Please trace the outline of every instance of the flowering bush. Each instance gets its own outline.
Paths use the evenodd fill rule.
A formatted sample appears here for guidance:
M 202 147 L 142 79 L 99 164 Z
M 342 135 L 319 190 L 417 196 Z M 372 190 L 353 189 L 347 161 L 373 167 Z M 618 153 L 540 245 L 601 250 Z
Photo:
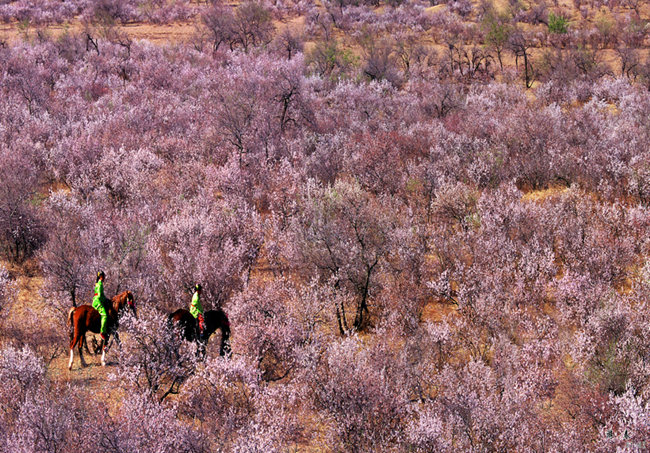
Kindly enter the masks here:
M 121 328 L 128 332 L 128 336 L 120 346 L 119 351 L 117 370 L 112 379 L 127 389 L 134 389 L 151 398 L 163 400 L 170 394 L 178 393 L 181 384 L 194 372 L 198 358 L 196 344 L 184 341 L 179 330 L 169 323 L 166 317 L 154 311 L 147 311 L 141 310 L 138 318 L 131 315 L 124 316 L 121 321 Z

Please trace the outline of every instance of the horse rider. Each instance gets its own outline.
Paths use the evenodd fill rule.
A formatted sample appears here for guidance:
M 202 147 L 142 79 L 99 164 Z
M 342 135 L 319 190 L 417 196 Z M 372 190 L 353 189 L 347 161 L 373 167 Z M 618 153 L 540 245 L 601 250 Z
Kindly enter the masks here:
M 199 338 L 203 339 L 203 333 L 205 326 L 204 318 L 203 314 L 204 312 L 201 301 L 200 296 L 202 292 L 202 285 L 197 283 L 194 288 L 194 292 L 190 306 L 189 310 L 192 315 L 196 320 L 198 329 Z
M 105 297 L 104 290 L 104 282 L 105 276 L 104 272 L 100 270 L 97 274 L 92 307 L 98 311 L 101 317 L 100 335 L 106 344 L 107 338 L 107 331 L 106 327 L 107 321 L 107 312 L 105 306 L 106 303 L 110 302 L 108 298 Z

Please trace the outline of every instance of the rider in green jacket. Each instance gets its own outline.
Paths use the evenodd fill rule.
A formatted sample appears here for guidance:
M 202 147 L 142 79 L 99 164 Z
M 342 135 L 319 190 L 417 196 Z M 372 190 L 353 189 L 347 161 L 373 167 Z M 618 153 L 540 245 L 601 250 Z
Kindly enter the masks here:
M 203 314 L 204 311 L 202 305 L 200 298 L 202 291 L 202 286 L 197 283 L 194 289 L 195 289 L 192 300 L 190 306 L 190 310 L 189 310 L 193 317 L 197 320 L 199 337 L 202 338 L 205 325 Z
M 105 306 L 106 302 L 110 302 L 108 298 L 105 297 L 103 284 L 105 277 L 104 271 L 99 271 L 97 274 L 96 282 L 92 307 L 96 309 L 99 313 L 101 317 L 100 337 L 105 341 L 107 340 L 106 332 L 107 333 L 106 327 L 107 321 L 107 312 Z

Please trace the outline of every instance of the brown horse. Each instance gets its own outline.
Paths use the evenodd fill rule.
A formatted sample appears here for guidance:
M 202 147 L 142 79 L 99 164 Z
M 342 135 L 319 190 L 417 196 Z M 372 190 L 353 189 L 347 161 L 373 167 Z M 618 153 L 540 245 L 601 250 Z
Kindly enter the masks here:
M 98 311 L 90 305 L 82 305 L 80 306 L 71 308 L 68 315 L 68 322 L 70 326 L 70 351 L 69 370 L 71 370 L 74 356 L 73 351 L 75 346 L 78 346 L 79 354 L 82 366 L 85 367 L 86 365 L 82 352 L 82 347 L 85 342 L 85 336 L 88 331 L 95 333 L 100 333 L 101 317 Z M 119 343 L 119 336 L 117 335 L 118 321 L 119 317 L 126 308 L 130 309 L 136 316 L 136 309 L 134 299 L 132 293 L 127 290 L 111 298 L 111 305 L 106 307 L 107 313 L 107 337 L 113 335 Z M 105 367 L 105 354 L 106 344 L 102 341 L 101 347 L 102 353 L 101 363 Z
M 191 342 L 196 342 L 199 348 L 199 352 L 204 356 L 209 337 L 219 329 L 221 330 L 220 356 L 229 355 L 231 351 L 229 338 L 230 336 L 230 324 L 226 314 L 222 309 L 204 311 L 204 317 L 205 325 L 202 337 L 199 333 L 196 319 L 191 314 L 187 309 L 178 309 L 169 316 L 169 321 L 181 329 L 181 333 L 184 339 Z

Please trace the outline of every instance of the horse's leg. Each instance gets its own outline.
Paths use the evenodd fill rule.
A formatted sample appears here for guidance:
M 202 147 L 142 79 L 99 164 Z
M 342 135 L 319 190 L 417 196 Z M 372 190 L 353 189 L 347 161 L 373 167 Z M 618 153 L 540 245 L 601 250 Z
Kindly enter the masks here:
M 72 332 L 70 335 L 70 360 L 68 363 L 68 370 L 72 370 L 72 362 L 74 362 L 74 347 L 79 345 L 79 350 L 81 353 L 81 343 L 79 343 L 81 340 L 79 333 L 79 320 L 75 319 L 71 319 L 72 328 Z
M 71 371 L 74 357 L 74 353 L 73 353 L 75 344 L 75 340 L 76 326 L 74 320 L 74 310 L 70 310 L 68 317 L 69 322 L 70 326 L 69 334 L 70 340 L 70 355 L 68 367 Z
M 105 353 L 107 348 L 107 341 L 106 341 L 102 339 L 102 350 L 101 363 L 104 368 L 106 365 L 105 357 Z M 111 335 L 109 334 L 108 334 L 109 336 Z
M 81 354 L 81 343 L 80 326 L 78 320 L 73 320 L 73 334 L 71 335 L 70 350 L 70 355 L 68 367 L 70 371 L 72 368 L 74 357 L 74 348 L 77 344 L 79 348 L 80 357 L 82 362 L 82 366 L 84 365 L 83 358 Z
M 100 343 L 98 343 L 95 336 L 93 334 L 92 339 L 92 344 L 93 354 L 95 355 L 99 354 L 100 348 Z
M 88 347 L 87 337 L 84 333 L 82 340 L 84 347 L 85 350 L 88 355 L 90 355 L 91 354 Z
M 74 357 L 74 352 L 73 354 L 74 348 L 74 337 L 72 337 L 70 341 L 70 354 L 68 367 L 70 371 L 72 368 L 73 361 Z
M 87 365 L 84 358 L 83 353 L 83 345 L 85 342 L 85 334 L 81 336 L 80 337 L 78 347 L 79 357 L 80 355 L 80 360 L 82 368 L 85 368 Z
M 74 348 L 75 347 L 71 347 L 70 350 L 69 364 L 68 365 L 69 370 L 73 369 L 72 368 L 73 361 L 74 357 L 74 352 L 73 354 Z
M 107 334 L 108 339 L 106 343 L 106 350 L 110 350 L 112 347 L 113 342 L 117 343 L 119 345 L 120 344 L 119 337 L 116 331 L 112 331 Z

